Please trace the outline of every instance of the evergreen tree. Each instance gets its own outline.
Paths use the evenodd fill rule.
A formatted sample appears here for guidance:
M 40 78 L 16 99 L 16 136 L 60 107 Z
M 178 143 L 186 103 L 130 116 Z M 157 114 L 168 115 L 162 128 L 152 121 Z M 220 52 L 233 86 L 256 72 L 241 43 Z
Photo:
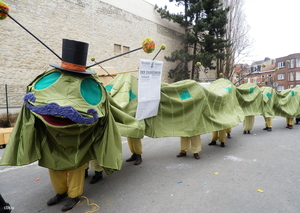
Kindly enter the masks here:
M 169 0 L 170 2 L 174 2 L 177 6 L 181 6 L 184 8 L 184 12 L 175 14 L 169 12 L 166 6 L 163 8 L 158 8 L 156 4 L 155 8 L 162 18 L 167 19 L 179 24 L 185 29 L 185 34 L 182 42 L 183 46 L 183 49 L 174 51 L 170 56 L 164 58 L 168 61 L 178 62 L 177 68 L 169 70 L 169 78 L 173 79 L 176 81 L 187 79 L 195 79 L 195 65 L 198 61 L 205 67 L 210 69 L 215 69 L 214 61 L 218 59 L 224 59 L 225 55 L 224 50 L 228 42 L 224 39 L 224 34 L 226 33 L 225 26 L 227 22 L 227 16 L 228 9 L 223 9 L 220 0 Z M 190 71 L 188 64 L 192 61 L 192 66 Z

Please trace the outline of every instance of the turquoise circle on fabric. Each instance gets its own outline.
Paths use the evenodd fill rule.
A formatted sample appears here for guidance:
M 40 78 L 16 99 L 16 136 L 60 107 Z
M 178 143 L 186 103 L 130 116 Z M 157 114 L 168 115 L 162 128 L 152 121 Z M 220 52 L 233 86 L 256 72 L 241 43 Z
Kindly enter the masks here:
M 86 102 L 92 105 L 96 105 L 99 104 L 102 98 L 102 93 L 101 89 L 99 85 L 94 79 L 90 78 L 84 78 L 86 79 L 82 80 L 80 87 L 80 91 L 82 96 Z
M 61 74 L 61 72 L 55 72 L 51 73 L 45 76 L 38 81 L 34 86 L 35 89 L 38 90 L 44 89 L 52 85 L 60 78 Z

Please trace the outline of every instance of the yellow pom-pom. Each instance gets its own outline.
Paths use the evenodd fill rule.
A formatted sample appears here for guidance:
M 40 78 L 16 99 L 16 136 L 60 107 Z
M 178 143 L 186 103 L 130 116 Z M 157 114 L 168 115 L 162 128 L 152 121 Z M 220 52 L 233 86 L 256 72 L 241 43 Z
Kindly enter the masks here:
M 6 19 L 7 15 L 8 17 L 9 7 L 2 1 L 0 1 L 0 20 L 2 20 Z
M 94 61 L 95 61 L 95 58 L 93 57 L 89 60 Z
M 155 43 L 153 39 L 151 38 L 147 38 L 143 40 L 142 44 L 142 48 L 144 52 L 148 53 L 152 53 L 155 49 Z
M 160 47 L 161 50 L 165 50 L 166 49 L 166 45 L 162 44 Z
M 197 62 L 196 65 L 197 66 L 201 66 L 202 65 L 201 62 Z

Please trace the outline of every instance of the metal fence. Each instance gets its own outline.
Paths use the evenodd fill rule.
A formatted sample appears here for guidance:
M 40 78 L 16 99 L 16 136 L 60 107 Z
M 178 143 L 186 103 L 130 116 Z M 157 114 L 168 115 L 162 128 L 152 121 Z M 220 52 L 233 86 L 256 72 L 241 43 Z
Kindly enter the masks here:
M 0 84 L 0 114 L 5 114 L 19 112 L 20 109 L 23 103 L 23 98 L 26 92 L 26 85 L 14 85 Z

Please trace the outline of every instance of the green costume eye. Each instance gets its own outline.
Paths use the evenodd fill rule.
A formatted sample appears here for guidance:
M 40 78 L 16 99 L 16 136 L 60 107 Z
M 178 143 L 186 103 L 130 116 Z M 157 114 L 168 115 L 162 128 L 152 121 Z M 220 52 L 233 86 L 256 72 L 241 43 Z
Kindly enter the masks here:
M 34 88 L 37 90 L 45 89 L 46 88 L 50 86 L 56 82 L 59 78 L 61 76 L 61 72 L 55 72 L 51 73 L 47 75 L 42 78 L 35 84 Z
M 88 103 L 92 105 L 98 105 L 102 98 L 102 92 L 100 87 L 98 83 L 94 80 L 90 78 L 87 78 L 81 81 L 80 91 L 82 96 L 85 100 Z

